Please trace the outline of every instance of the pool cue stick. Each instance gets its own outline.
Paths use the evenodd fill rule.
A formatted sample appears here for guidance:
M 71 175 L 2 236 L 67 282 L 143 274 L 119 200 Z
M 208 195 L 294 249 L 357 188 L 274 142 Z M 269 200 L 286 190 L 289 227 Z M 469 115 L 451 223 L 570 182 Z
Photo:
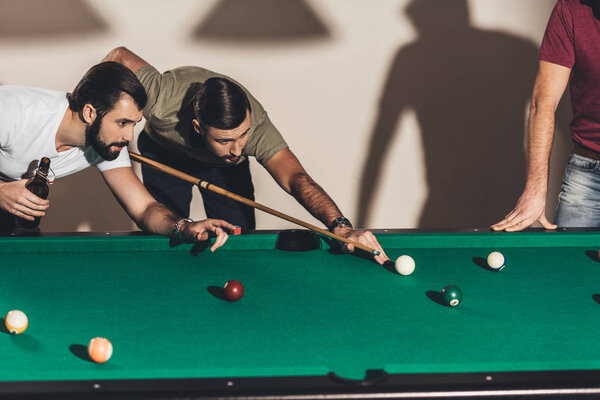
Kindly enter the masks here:
M 323 235 L 342 242 L 353 245 L 357 248 L 369 253 L 375 256 L 380 255 L 379 251 L 330 232 L 326 230 L 313 225 L 280 212 L 214 185 L 168 166 L 133 152 L 129 152 L 130 157 L 135 161 L 149 166 L 168 174 L 198 186 L 202 189 L 216 193 L 236 201 L 247 205 L 288 221 L 317 232 Z

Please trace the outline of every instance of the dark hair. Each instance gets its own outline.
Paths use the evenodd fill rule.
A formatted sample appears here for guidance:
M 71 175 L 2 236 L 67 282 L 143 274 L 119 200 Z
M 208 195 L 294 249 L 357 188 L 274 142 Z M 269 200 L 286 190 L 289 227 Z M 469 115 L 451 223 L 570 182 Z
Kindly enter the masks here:
M 74 89 L 72 93 L 67 94 L 70 109 L 76 112 L 80 112 L 86 104 L 90 104 L 95 107 L 99 116 L 102 117 L 113 109 L 124 93 L 132 97 L 139 109 L 143 109 L 147 101 L 147 95 L 142 85 L 133 72 L 126 67 L 116 62 L 109 61 L 100 63 L 90 68 Z
M 580 0 L 580 3 L 584 5 L 589 6 L 592 10 L 595 17 L 595 18 L 600 20 L 600 1 L 598 0 Z
M 238 85 L 225 78 L 210 78 L 204 82 L 194 98 L 194 109 L 195 117 L 201 125 L 212 127 L 219 129 L 228 130 L 236 128 L 245 120 L 247 111 L 251 112 L 251 107 L 248 98 L 242 88 Z

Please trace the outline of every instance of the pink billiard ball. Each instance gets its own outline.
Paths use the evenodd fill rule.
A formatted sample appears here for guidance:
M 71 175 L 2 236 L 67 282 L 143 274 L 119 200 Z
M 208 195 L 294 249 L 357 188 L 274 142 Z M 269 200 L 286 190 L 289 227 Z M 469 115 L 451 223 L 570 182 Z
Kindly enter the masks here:
M 227 300 L 232 301 L 237 301 L 242 298 L 244 292 L 244 288 L 240 281 L 234 280 L 228 280 L 224 286 L 224 295 Z

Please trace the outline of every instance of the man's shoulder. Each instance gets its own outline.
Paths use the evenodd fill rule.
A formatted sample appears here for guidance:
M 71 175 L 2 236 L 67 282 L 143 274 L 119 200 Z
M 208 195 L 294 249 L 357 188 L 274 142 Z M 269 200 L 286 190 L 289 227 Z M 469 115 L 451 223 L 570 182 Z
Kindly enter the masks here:
M 585 4 L 580 0 L 558 0 L 556 6 L 559 10 L 567 10 L 573 12 L 575 12 L 583 10 L 588 10 L 590 6 L 589 6 Z
M 0 86 L 0 119 L 5 127 L 11 126 L 12 133 L 15 135 L 17 130 L 25 130 L 33 132 L 43 130 L 58 124 L 68 106 L 68 102 L 65 92 L 61 92 L 24 86 Z
M 0 85 L 0 95 L 35 96 L 60 97 L 64 97 L 66 93 L 64 92 L 47 89 L 26 86 L 14 85 Z
M 32 107 L 39 107 L 43 105 L 47 105 L 51 107 L 58 103 L 62 103 L 66 101 L 66 92 L 63 92 L 51 90 L 32 87 L 12 85 L 0 85 L 0 101 L 4 104 L 12 104 L 15 106 L 20 106 L 25 108 Z
M 582 7 L 584 6 L 581 2 L 580 0 L 558 0 L 557 3 L 558 6 L 562 6 L 571 8 L 578 7 Z
M 198 82 L 202 83 L 208 79 L 216 77 L 222 77 L 232 79 L 227 77 L 227 76 L 205 68 L 197 66 L 181 66 L 167 71 L 163 74 L 169 75 L 168 74 L 174 75 L 177 79 L 188 82 Z

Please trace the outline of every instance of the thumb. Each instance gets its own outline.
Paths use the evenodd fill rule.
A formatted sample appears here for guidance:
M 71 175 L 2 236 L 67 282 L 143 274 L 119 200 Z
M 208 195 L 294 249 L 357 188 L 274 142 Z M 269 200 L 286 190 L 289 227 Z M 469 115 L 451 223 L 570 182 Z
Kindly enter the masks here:
M 544 214 L 539 218 L 539 221 L 545 229 L 549 229 L 552 230 L 557 228 L 557 225 L 549 222 Z

